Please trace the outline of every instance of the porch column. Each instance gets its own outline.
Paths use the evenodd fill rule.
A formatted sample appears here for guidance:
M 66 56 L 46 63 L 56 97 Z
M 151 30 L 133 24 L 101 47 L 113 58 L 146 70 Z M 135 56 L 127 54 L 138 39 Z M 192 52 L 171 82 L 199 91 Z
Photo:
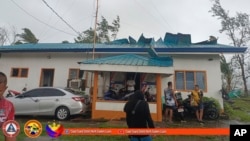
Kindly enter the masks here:
M 95 70 L 94 75 L 93 90 L 93 94 L 91 94 L 92 96 L 91 95 L 92 99 L 92 114 L 91 118 L 94 119 L 96 118 L 96 103 L 98 91 L 98 72 L 96 71 Z
M 160 121 L 162 121 L 162 100 L 161 102 L 162 98 L 161 100 L 162 93 L 161 95 L 162 90 L 161 85 L 162 85 L 161 74 L 156 74 L 156 96 L 157 106 L 156 104 L 157 110 L 157 119 L 155 120 Z

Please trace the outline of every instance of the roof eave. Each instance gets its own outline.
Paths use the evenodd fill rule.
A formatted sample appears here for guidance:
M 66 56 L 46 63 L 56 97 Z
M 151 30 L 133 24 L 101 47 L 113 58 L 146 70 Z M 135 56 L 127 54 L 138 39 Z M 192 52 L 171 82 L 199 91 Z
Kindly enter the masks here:
M 247 47 L 231 47 L 233 48 L 225 47 L 215 47 L 217 48 L 209 47 L 191 47 L 193 48 L 185 47 L 178 48 L 172 47 L 165 47 L 163 48 L 155 48 L 155 51 L 158 53 L 245 53 L 245 52 L 247 49 Z M 45 49 L 4 49 L 0 50 L 0 53 L 4 53 L 23 52 L 91 52 L 94 50 L 91 48 L 76 48 L 58 49 L 54 49 L 49 48 Z M 95 51 L 97 53 L 142 53 L 147 52 L 148 48 L 96 48 Z
M 173 74 L 174 71 L 173 67 L 167 67 L 149 66 L 140 66 L 122 65 L 118 65 L 100 64 L 80 64 L 80 68 L 81 70 L 92 71 L 102 71 L 119 72 L 133 72 L 146 73 L 150 73 L 167 74 Z

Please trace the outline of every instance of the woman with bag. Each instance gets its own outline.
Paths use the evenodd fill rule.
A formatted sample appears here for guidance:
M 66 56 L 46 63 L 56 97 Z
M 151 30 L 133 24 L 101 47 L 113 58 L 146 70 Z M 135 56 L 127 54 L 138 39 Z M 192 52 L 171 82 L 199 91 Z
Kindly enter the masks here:
M 147 102 L 146 102 L 144 98 L 144 95 L 141 90 L 140 92 L 139 90 L 133 94 L 129 100 L 125 105 L 124 110 L 125 113 L 126 111 L 126 120 L 128 128 L 154 128 L 154 124 L 152 119 L 151 116 L 149 106 Z M 129 135 L 130 141 L 152 141 L 152 137 L 149 135 Z

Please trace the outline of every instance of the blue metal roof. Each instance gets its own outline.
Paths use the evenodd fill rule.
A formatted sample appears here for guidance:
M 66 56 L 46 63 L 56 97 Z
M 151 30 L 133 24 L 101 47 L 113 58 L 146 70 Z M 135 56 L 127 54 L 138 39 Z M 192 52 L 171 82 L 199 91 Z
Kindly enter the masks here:
M 24 44 L 16 45 L 4 46 L 0 46 L 0 53 L 7 52 L 92 52 L 93 50 L 93 44 L 86 44 L 64 43 L 66 44 L 60 43 L 40 43 L 36 44 Z M 212 45 L 208 44 L 204 45 L 190 44 L 192 45 L 166 45 L 162 44 L 162 45 L 155 44 L 154 48 L 156 52 L 161 53 L 172 53 L 170 52 L 179 53 L 177 52 L 183 53 L 187 52 L 187 53 L 191 52 L 198 53 L 207 53 L 205 52 L 212 53 L 243 53 L 246 51 L 247 47 L 237 47 L 225 45 L 218 44 Z M 143 53 L 147 52 L 149 47 L 144 45 L 132 44 L 124 44 L 120 45 L 114 44 L 96 44 L 95 48 L 95 52 L 103 52 L 103 53 L 107 52 L 128 53 Z
M 191 34 L 182 34 L 180 33 L 174 34 L 166 32 L 165 36 L 163 41 L 161 37 L 155 42 L 154 38 L 145 38 L 142 33 L 140 37 L 137 41 L 131 37 L 127 39 L 120 39 L 113 41 L 109 43 L 97 44 L 95 46 L 95 52 L 106 52 L 129 53 L 142 53 L 149 52 L 153 57 L 157 55 L 153 52 L 164 53 L 172 53 L 170 52 L 179 53 L 177 52 L 183 53 L 187 52 L 188 53 L 219 53 L 244 53 L 248 47 L 237 47 L 225 45 L 217 44 L 217 39 L 211 38 L 211 35 L 209 40 L 204 41 L 196 43 L 191 43 Z M 93 52 L 93 44 L 83 43 L 85 44 L 67 43 L 39 43 L 37 44 L 25 44 L 6 46 L 0 46 L 0 53 L 3 52 Z M 149 47 L 155 47 L 151 50 L 149 50 Z
M 168 67 L 173 66 L 173 59 L 169 57 L 150 57 L 150 58 L 133 54 L 126 54 L 122 55 L 114 56 L 102 58 L 97 59 L 85 60 L 81 62 L 78 63 L 81 64 L 100 64 L 117 65 L 136 66 L 153 66 L 164 67 Z

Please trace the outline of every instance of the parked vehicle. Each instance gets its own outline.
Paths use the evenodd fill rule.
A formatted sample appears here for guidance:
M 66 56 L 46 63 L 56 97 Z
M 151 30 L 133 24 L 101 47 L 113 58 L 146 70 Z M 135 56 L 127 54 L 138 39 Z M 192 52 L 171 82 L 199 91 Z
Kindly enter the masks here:
M 191 95 L 188 95 L 188 98 L 187 98 L 183 100 L 180 92 L 176 92 L 175 94 L 177 99 L 178 105 L 179 106 L 174 108 L 173 116 L 174 114 L 174 119 L 181 120 L 185 120 L 185 118 L 196 118 L 195 111 L 195 110 L 190 104 Z M 205 101 L 203 102 L 204 106 L 204 118 L 212 120 L 215 120 L 219 118 L 219 111 L 217 110 L 215 102 L 211 100 L 207 101 Z M 166 107 L 165 106 L 163 102 L 163 111 L 163 115 Z
M 11 97 L 19 95 L 24 92 L 28 90 L 27 89 L 26 84 L 25 86 L 22 90 L 22 92 L 21 92 L 14 90 L 8 90 L 8 94 L 7 92 L 6 97 Z
M 127 88 L 122 88 L 118 90 L 120 91 L 116 92 L 116 90 L 111 87 L 110 86 L 108 91 L 104 93 L 104 99 L 107 100 L 128 100 L 129 96 L 132 94 L 133 94 L 133 92 L 131 93 L 127 92 L 126 89 Z
M 203 102 L 204 108 L 204 118 L 211 119 L 211 120 L 215 120 L 219 118 L 219 111 L 218 111 L 214 102 L 215 101 L 210 100 L 209 101 L 205 101 Z M 195 116 L 195 111 L 194 109 L 190 104 L 191 95 L 188 95 L 188 98 L 184 99 L 182 103 L 184 108 L 184 115 L 185 117 L 190 116 L 196 117 Z
M 11 97 L 16 96 L 21 94 L 22 93 L 14 90 L 8 90 L 8 94 L 7 92 L 6 97 Z
M 90 101 L 88 96 L 78 95 L 73 93 L 69 89 L 50 87 L 39 87 L 41 88 L 37 88 L 23 92 L 23 93 L 13 97 L 7 97 L 7 99 L 11 101 L 14 105 L 15 109 L 15 115 L 28 115 L 49 116 L 55 116 L 57 119 L 62 120 L 66 120 L 72 115 L 82 114 L 89 111 L 90 107 Z

